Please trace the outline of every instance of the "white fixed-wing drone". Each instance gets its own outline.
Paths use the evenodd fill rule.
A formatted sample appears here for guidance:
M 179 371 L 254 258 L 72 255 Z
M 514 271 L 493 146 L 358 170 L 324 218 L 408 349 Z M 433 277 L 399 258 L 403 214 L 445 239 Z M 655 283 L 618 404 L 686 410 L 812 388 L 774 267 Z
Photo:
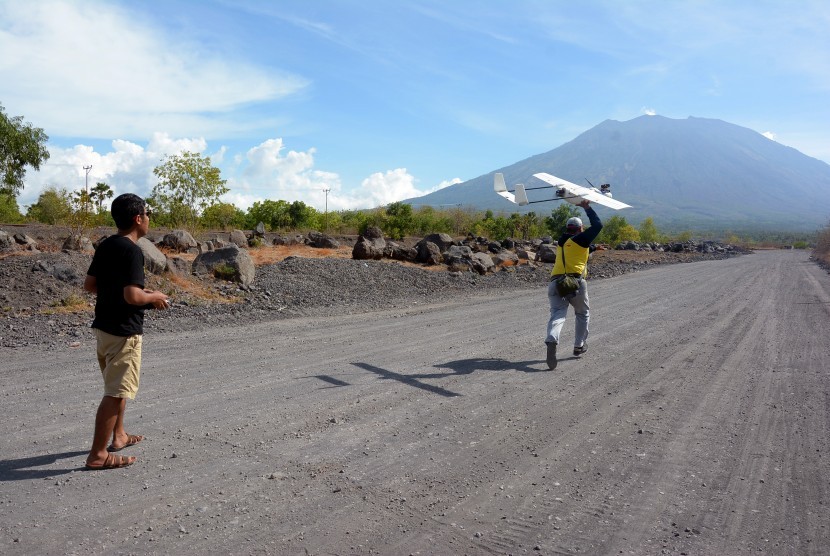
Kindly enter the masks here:
M 548 184 L 543 186 L 526 188 L 523 184 L 516 184 L 514 190 L 508 190 L 502 173 L 495 173 L 494 191 L 512 203 L 522 206 L 534 203 L 562 200 L 578 205 L 585 200 L 603 205 L 616 210 L 630 207 L 631 206 L 611 198 L 610 185 L 605 183 L 598 188 L 593 186 L 589 188 L 578 185 L 546 173 L 537 173 L 532 176 Z M 547 199 L 532 201 L 528 201 L 526 190 L 554 189 L 556 196 L 552 199 Z

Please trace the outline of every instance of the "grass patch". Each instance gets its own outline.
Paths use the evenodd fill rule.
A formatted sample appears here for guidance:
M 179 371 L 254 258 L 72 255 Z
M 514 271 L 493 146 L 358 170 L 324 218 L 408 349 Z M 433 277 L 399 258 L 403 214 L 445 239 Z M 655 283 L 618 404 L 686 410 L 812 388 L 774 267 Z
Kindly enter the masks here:
M 238 275 L 237 270 L 233 267 L 229 265 L 225 264 L 219 264 L 213 268 L 213 274 L 216 278 L 225 280 L 230 281 L 234 281 Z
M 171 273 L 167 273 L 162 276 L 148 276 L 148 286 L 163 292 L 175 301 L 184 301 L 195 306 L 211 303 L 237 303 L 241 298 L 230 298 L 220 293 L 212 287 L 196 279 Z
M 91 309 L 91 306 L 86 297 L 78 294 L 71 293 L 61 299 L 51 302 L 48 308 L 42 311 L 45 314 L 68 313 L 74 313 L 87 311 Z

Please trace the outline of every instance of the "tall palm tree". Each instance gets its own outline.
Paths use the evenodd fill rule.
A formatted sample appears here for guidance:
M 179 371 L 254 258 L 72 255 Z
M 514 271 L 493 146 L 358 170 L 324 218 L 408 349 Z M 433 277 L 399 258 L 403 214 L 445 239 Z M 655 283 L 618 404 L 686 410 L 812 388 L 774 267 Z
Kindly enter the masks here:
M 103 182 L 98 182 L 90 192 L 90 197 L 95 201 L 98 212 L 101 212 L 103 207 L 103 203 L 106 199 L 111 198 L 114 194 L 110 186 Z

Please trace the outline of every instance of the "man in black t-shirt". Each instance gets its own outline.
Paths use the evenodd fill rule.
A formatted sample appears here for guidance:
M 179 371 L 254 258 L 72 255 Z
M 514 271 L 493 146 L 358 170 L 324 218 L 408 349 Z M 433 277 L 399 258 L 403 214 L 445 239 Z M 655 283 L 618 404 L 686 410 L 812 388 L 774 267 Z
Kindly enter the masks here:
M 84 289 L 96 295 L 95 316 L 92 326 L 95 331 L 97 342 L 97 357 L 104 381 L 104 395 L 96 413 L 94 438 L 86 463 L 87 469 L 109 469 L 130 466 L 137 458 L 121 456 L 114 453 L 142 441 L 144 436 L 127 434 L 124 427 L 124 416 L 127 399 L 135 399 L 139 384 L 144 313 L 146 308 L 164 309 L 169 306 L 169 299 L 163 293 L 145 289 L 144 262 L 143 252 L 136 242 L 148 232 L 150 213 L 143 199 L 133 194 L 122 194 L 113 201 L 111 211 L 119 232 L 105 239 L 96 250 L 84 283 Z

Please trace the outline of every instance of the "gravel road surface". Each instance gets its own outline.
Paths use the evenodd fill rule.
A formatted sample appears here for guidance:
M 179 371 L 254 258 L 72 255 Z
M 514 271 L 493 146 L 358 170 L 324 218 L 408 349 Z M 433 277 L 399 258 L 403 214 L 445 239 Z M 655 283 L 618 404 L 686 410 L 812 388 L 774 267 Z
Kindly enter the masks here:
M 148 438 L 123 453 L 139 457 L 131 468 L 106 471 L 82 470 L 101 389 L 91 333 L 80 337 L 80 347 L 44 350 L 33 346 L 4 350 L 0 362 L 3 419 L 0 428 L 0 554 L 827 554 L 830 549 L 830 341 L 830 276 L 800 251 L 770 251 L 724 260 L 662 266 L 589 284 L 593 318 L 589 352 L 578 360 L 566 355 L 553 372 L 543 362 L 547 299 L 541 286 L 466 300 L 353 315 L 310 317 L 146 335 L 141 392 L 127 409 L 128 431 Z M 571 313 L 561 338 L 565 347 L 574 339 Z

